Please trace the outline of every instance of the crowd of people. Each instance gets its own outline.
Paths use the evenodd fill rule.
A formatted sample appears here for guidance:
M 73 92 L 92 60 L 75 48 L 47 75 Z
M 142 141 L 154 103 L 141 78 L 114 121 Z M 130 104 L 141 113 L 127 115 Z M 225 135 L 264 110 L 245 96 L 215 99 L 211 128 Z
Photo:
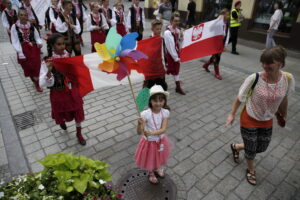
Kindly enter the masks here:
M 72 82 L 52 66 L 52 59 L 81 55 L 81 46 L 83 42 L 82 34 L 84 26 L 90 33 L 92 47 L 91 52 L 95 52 L 94 43 L 104 43 L 110 27 L 115 27 L 118 33 L 123 36 L 131 32 L 138 32 L 138 42 L 144 38 L 145 15 L 144 10 L 139 4 L 139 0 L 133 0 L 126 17 L 121 0 L 117 0 L 111 9 L 109 0 L 102 0 L 89 3 L 91 13 L 87 14 L 87 8 L 81 0 L 52 0 L 51 5 L 46 13 L 46 23 L 45 28 L 52 32 L 47 41 L 47 55 L 41 60 L 41 48 L 43 43 L 40 34 L 41 24 L 29 0 L 22 0 L 18 10 L 13 10 L 11 0 L 5 0 L 5 8 L 2 15 L 2 22 L 11 40 L 12 45 L 16 51 L 18 62 L 22 67 L 25 77 L 30 77 L 38 92 L 42 92 L 44 88 L 50 88 L 50 98 L 53 120 L 64 130 L 68 129 L 66 123 L 75 119 L 76 125 L 76 135 L 80 144 L 85 146 L 86 142 L 81 132 L 81 123 L 84 119 L 83 100 L 79 93 L 77 83 Z M 294 90 L 295 82 L 292 74 L 280 70 L 285 66 L 286 52 L 281 46 L 276 46 L 272 37 L 276 31 L 282 15 L 280 2 L 276 2 L 274 6 L 276 10 L 271 20 L 265 49 L 261 55 L 260 60 L 263 70 L 246 78 L 239 91 L 227 120 L 226 126 L 232 124 L 239 106 L 245 103 L 241 113 L 240 125 L 243 144 L 231 144 L 231 148 L 234 162 L 239 163 L 239 152 L 244 149 L 247 162 L 246 178 L 250 184 L 256 185 L 256 176 L 254 164 L 254 159 L 257 153 L 265 152 L 271 140 L 273 123 L 272 117 L 276 116 L 279 125 L 284 128 L 287 116 L 288 95 Z M 167 104 L 167 99 L 169 95 L 168 86 L 165 80 L 165 75 L 169 74 L 173 76 L 176 87 L 175 90 L 178 94 L 185 95 L 186 91 L 182 90 L 180 76 L 180 44 L 183 38 L 183 32 L 180 26 L 180 14 L 174 11 L 174 6 L 170 0 L 158 3 L 155 13 L 157 18 L 151 22 L 152 37 L 159 37 L 163 42 L 163 53 L 159 53 L 165 62 L 154 66 L 147 66 L 156 76 L 145 77 L 143 86 L 150 89 L 149 108 L 142 112 L 137 124 L 137 133 L 142 135 L 135 156 L 136 164 L 142 168 L 149 171 L 149 181 L 154 184 L 159 183 L 159 178 L 166 176 L 161 166 L 167 163 L 170 151 L 172 146 L 166 134 L 170 108 Z M 223 44 L 224 48 L 228 42 L 232 42 L 232 53 L 238 55 L 236 48 L 239 28 L 242 20 L 241 9 L 241 2 L 237 1 L 231 11 L 224 9 L 219 13 L 219 18 L 223 19 L 225 23 Z M 219 70 L 221 53 L 213 55 L 202 67 L 209 73 L 209 65 L 214 63 L 215 77 L 222 80 Z M 195 13 L 196 5 L 194 1 L 190 0 L 186 22 L 187 28 L 195 25 Z

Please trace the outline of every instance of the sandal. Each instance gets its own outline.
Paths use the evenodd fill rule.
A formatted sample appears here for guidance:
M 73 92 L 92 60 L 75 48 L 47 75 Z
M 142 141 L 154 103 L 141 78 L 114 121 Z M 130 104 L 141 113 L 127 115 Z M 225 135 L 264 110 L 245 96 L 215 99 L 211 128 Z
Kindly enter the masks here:
M 159 184 L 159 181 L 153 172 L 150 172 L 148 176 L 148 179 L 150 183 L 155 185 Z
M 239 153 L 236 149 L 235 144 L 231 144 L 231 148 L 233 156 L 233 159 L 235 163 L 239 163 Z
M 256 181 L 255 170 L 254 173 L 251 173 L 250 170 L 247 169 L 246 172 L 246 178 L 249 184 L 250 183 L 252 185 L 256 185 Z
M 163 178 L 165 177 L 164 170 L 162 169 L 157 169 L 159 170 L 155 170 L 154 173 L 154 174 L 160 178 L 164 179 Z

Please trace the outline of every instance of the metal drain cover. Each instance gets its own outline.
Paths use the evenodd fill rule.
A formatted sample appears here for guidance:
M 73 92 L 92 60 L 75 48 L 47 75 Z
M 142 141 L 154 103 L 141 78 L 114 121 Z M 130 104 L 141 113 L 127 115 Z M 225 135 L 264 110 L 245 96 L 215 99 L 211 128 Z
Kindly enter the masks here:
M 176 186 L 169 176 L 166 174 L 164 179 L 160 179 L 160 184 L 156 185 L 151 184 L 148 180 L 148 175 L 147 171 L 140 169 L 133 169 L 126 174 L 119 182 L 120 191 L 119 191 L 122 195 L 122 199 L 127 200 L 176 200 L 176 193 L 177 191 Z
M 29 112 L 25 112 L 14 116 L 14 121 L 18 130 L 22 130 L 26 129 L 35 125 L 35 118 L 33 112 L 34 111 L 27 111 Z

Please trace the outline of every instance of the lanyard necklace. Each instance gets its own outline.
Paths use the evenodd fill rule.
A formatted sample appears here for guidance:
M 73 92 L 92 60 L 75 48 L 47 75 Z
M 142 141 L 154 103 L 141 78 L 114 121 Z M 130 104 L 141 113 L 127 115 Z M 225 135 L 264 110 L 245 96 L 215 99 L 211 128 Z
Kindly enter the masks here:
M 155 121 L 153 111 L 152 113 L 152 117 L 153 123 L 157 131 L 158 130 L 159 130 L 157 127 L 157 125 Z M 160 111 L 160 113 L 163 119 L 162 111 Z
M 275 88 L 274 87 L 274 92 L 272 92 L 272 90 L 269 86 L 268 80 L 266 77 L 267 96 L 268 94 L 267 102 L 269 106 L 271 104 L 275 101 L 278 87 L 278 82 L 280 81 L 276 81 Z

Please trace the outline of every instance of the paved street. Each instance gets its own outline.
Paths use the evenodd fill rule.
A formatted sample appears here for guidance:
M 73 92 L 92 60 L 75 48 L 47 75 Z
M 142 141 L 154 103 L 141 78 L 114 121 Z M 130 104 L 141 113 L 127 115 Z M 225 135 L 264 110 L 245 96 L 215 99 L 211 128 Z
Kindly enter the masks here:
M 188 95 L 184 96 L 176 94 L 172 77 L 168 76 L 166 81 L 169 85 L 170 96 L 168 103 L 171 108 L 169 127 L 167 132 L 175 146 L 166 168 L 167 172 L 175 183 L 177 188 L 177 199 L 199 200 L 238 199 L 258 199 L 287 200 L 300 199 L 300 87 L 300 81 L 299 58 L 288 57 L 286 70 L 291 72 L 295 75 L 297 83 L 297 90 L 289 99 L 289 111 L 287 127 L 283 129 L 275 125 L 272 140 L 267 152 L 258 155 L 255 161 L 258 185 L 254 187 L 248 184 L 245 178 L 246 163 L 243 155 L 241 164 L 234 164 L 232 158 L 229 145 L 233 142 L 241 142 L 238 120 L 230 128 L 225 128 L 224 124 L 232 102 L 244 78 L 251 73 L 260 69 L 259 60 L 260 50 L 244 45 L 237 45 L 241 56 L 236 56 L 226 52 L 222 55 L 221 68 L 222 81 L 215 79 L 212 73 L 206 73 L 201 67 L 205 58 L 182 64 L 181 76 L 184 83 L 183 88 L 188 90 Z M 43 169 L 37 161 L 49 154 L 61 152 L 74 153 L 105 161 L 110 164 L 109 170 L 113 177 L 113 182 L 117 183 L 129 170 L 136 168 L 133 157 L 139 138 L 136 133 L 137 116 L 129 87 L 125 85 L 100 89 L 89 94 L 84 98 L 85 120 L 82 125 L 84 134 L 87 139 L 87 145 L 83 147 L 77 141 L 74 122 L 67 124 L 68 130 L 64 131 L 51 120 L 51 112 L 48 89 L 41 93 L 37 93 L 29 79 L 25 79 L 21 68 L 17 63 L 15 54 L 1 26 L 0 31 L 0 125 L 0 179 L 8 179 L 13 175 L 29 172 L 36 172 Z M 33 117 L 34 125 L 23 130 L 18 129 L 12 122 L 15 117 L 28 111 Z M 87 54 L 90 50 L 89 39 L 89 33 L 84 33 L 85 48 L 83 52 Z M 134 84 L 134 92 L 141 90 L 142 83 Z

